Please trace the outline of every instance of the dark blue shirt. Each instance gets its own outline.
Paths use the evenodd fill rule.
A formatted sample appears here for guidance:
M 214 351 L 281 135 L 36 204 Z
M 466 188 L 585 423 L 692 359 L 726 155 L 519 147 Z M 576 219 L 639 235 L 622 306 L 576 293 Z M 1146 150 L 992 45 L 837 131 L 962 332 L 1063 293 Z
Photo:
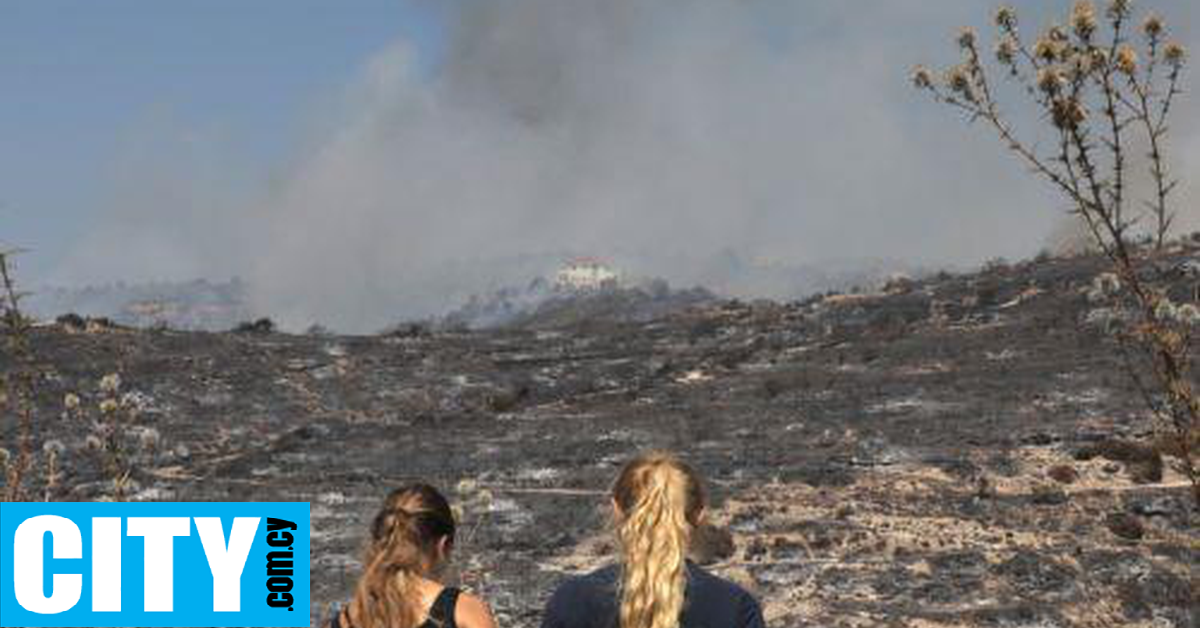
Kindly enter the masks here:
M 618 587 L 619 569 L 615 566 L 609 566 L 585 575 L 569 578 L 560 585 L 549 600 L 543 617 L 542 628 L 618 628 Z M 759 604 L 748 592 L 738 585 L 714 575 L 689 562 L 686 597 L 679 628 L 765 628 Z

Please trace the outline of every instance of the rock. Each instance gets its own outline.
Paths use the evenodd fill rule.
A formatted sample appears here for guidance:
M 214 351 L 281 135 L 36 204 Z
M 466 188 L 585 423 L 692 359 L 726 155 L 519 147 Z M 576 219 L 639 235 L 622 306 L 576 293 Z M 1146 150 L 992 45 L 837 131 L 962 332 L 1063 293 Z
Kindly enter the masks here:
M 264 317 L 256 320 L 243 322 L 237 325 L 233 330 L 234 333 L 253 334 L 267 334 L 272 333 L 275 329 L 275 323 L 269 318 Z
M 1069 500 L 1066 493 L 1058 487 L 1051 485 L 1038 485 L 1033 488 L 1030 498 L 1030 502 L 1037 505 L 1056 505 L 1065 503 Z
M 756 561 L 767 557 L 768 549 L 765 543 L 759 538 L 755 538 L 747 547 L 745 551 L 745 557 L 747 560 Z
M 1129 509 L 1136 514 L 1144 516 L 1169 516 L 1182 510 L 1178 502 L 1170 496 L 1147 497 L 1137 498 L 1129 504 Z
M 86 320 L 81 316 L 75 313 L 67 313 L 57 317 L 55 322 L 59 325 L 70 331 L 81 331 L 85 329 L 87 324 Z
M 1130 540 L 1139 540 L 1144 536 L 1145 530 L 1144 526 L 1140 520 L 1134 515 L 1127 513 L 1112 513 L 1106 518 L 1105 523 L 1106 527 L 1114 534 L 1119 537 Z
M 1079 476 L 1077 471 L 1071 465 L 1062 464 L 1050 468 L 1047 474 L 1051 478 L 1057 482 L 1064 484 L 1071 484 L 1077 481 Z
M 1141 443 L 1113 438 L 1109 438 L 1078 449 L 1073 456 L 1078 460 L 1089 460 L 1099 457 L 1124 464 L 1134 482 L 1141 484 L 1161 482 L 1163 475 L 1163 463 L 1161 455 L 1151 447 Z

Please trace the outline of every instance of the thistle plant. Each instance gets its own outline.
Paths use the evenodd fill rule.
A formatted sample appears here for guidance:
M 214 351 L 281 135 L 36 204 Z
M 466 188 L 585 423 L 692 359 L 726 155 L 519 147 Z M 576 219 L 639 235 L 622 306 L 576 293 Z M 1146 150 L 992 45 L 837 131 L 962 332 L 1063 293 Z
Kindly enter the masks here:
M 1076 1 L 1062 24 L 1052 24 L 1031 40 L 1022 30 L 1018 11 L 1005 5 L 996 11 L 994 61 L 986 61 L 978 34 L 966 28 L 956 37 L 961 60 L 940 75 L 920 66 L 912 74 L 913 85 L 940 102 L 964 113 L 970 122 L 984 122 L 1024 164 L 1063 195 L 1097 247 L 1111 261 L 1111 279 L 1105 278 L 1106 294 L 1129 314 L 1130 324 L 1117 332 L 1123 348 L 1135 348 L 1149 365 L 1150 379 L 1131 368 L 1130 373 L 1152 412 L 1174 435 L 1169 453 L 1175 455 L 1192 485 L 1195 499 L 1200 505 L 1200 483 L 1191 453 L 1200 438 L 1200 404 L 1193 389 L 1190 350 L 1197 310 L 1195 304 L 1175 304 L 1169 296 L 1170 277 L 1149 261 L 1165 249 L 1175 216 L 1169 202 L 1177 182 L 1170 177 L 1166 153 L 1168 121 L 1180 89 L 1188 54 L 1183 45 L 1170 40 L 1167 22 L 1157 15 L 1147 15 L 1136 29 L 1130 0 L 1109 0 L 1102 14 L 1091 0 Z M 998 100 L 1005 85 L 1041 114 L 1051 141 L 1046 149 L 1019 134 Z M 1138 141 L 1148 147 L 1146 171 L 1153 186 L 1150 198 L 1141 200 L 1146 213 L 1131 212 L 1129 152 Z M 1150 239 L 1150 251 L 1138 245 L 1138 237 Z
M 489 515 L 493 507 L 494 497 L 491 491 L 479 485 L 477 481 L 470 479 L 462 479 L 457 483 L 456 490 L 458 497 L 455 507 L 455 519 L 460 522 L 471 520 L 470 527 L 459 543 L 465 549 L 464 554 L 471 557 L 468 563 L 460 567 L 459 576 L 461 583 L 480 595 L 488 595 L 488 571 L 478 558 L 486 553 L 478 545 L 482 545 L 479 533 L 488 522 Z
M 12 274 L 11 259 L 18 251 L 3 249 L 0 253 L 0 312 L 2 316 L 3 344 L 15 361 L 12 369 L 0 378 L 0 416 L 5 419 L 0 428 L 11 419 L 16 427 L 17 450 L 15 454 L 5 447 L 3 465 L 5 483 L 0 495 L 0 501 L 19 501 L 25 499 L 27 475 L 33 466 L 34 413 L 33 400 L 36 377 L 29 338 L 29 322 L 20 309 L 21 300 L 25 295 L 17 290 Z M 0 446 L 7 444 L 0 440 Z
M 43 448 L 45 471 L 44 501 L 50 501 L 61 484 L 61 466 L 60 459 L 66 449 L 64 444 L 58 440 L 51 440 L 44 443 Z
M 129 427 L 135 412 L 121 395 L 122 380 L 119 374 L 114 372 L 103 376 L 99 382 L 100 400 L 97 406 L 101 417 L 93 423 L 93 432 L 88 441 L 88 448 L 99 454 L 102 465 L 111 482 L 113 499 L 117 501 L 124 501 L 132 484 L 133 468 L 130 453 L 127 444 Z

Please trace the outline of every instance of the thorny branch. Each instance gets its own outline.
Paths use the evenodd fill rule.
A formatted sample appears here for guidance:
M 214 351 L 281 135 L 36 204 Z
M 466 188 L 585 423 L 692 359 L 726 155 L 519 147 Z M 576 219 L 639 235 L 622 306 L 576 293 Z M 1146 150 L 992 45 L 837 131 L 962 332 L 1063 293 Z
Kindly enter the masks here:
M 6 349 L 14 359 L 14 366 L 0 381 L 0 404 L 7 418 L 11 410 L 16 426 L 17 453 L 15 460 L 7 449 L 0 447 L 0 465 L 6 481 L 0 496 L 0 501 L 19 501 L 24 499 L 26 476 L 32 465 L 33 457 L 33 400 L 34 379 L 28 334 L 28 323 L 19 306 L 23 295 L 17 290 L 11 268 L 11 257 L 20 252 L 15 250 L 0 251 L 0 305 L 3 309 L 4 341 Z M 7 432 L 6 419 L 0 426 L 0 430 Z
M 1063 194 L 1086 227 L 1096 247 L 1110 260 L 1113 276 L 1111 296 L 1133 312 L 1131 329 L 1118 335 L 1118 342 L 1133 344 L 1147 354 L 1153 376 L 1153 391 L 1132 367 L 1128 369 L 1135 386 L 1143 392 L 1151 414 L 1169 424 L 1174 435 L 1170 453 L 1179 459 L 1181 469 L 1191 483 L 1196 504 L 1200 505 L 1200 476 L 1193 461 L 1193 448 L 1200 437 L 1200 405 L 1192 386 L 1191 328 L 1200 322 L 1200 309 L 1193 303 L 1178 305 L 1169 299 L 1170 276 L 1150 262 L 1164 250 L 1174 219 L 1168 198 L 1176 183 L 1169 179 L 1164 147 L 1173 100 L 1179 93 L 1186 52 L 1181 44 L 1165 41 L 1166 24 L 1153 14 L 1142 23 L 1146 60 L 1140 71 L 1137 50 L 1126 41 L 1124 27 L 1132 15 L 1129 0 L 1110 0 L 1105 13 L 1107 28 L 1105 33 L 1093 1 L 1076 1 L 1068 18 L 1069 29 L 1052 25 L 1030 46 L 1022 39 L 1015 10 L 1004 6 L 995 13 L 998 39 L 995 58 L 1050 123 L 1058 137 L 1055 154 L 1045 156 L 1019 137 L 1002 113 L 974 30 L 964 29 L 957 39 L 964 59 L 939 78 L 922 66 L 913 73 L 914 86 L 931 94 L 935 100 L 967 113 L 970 121 L 984 120 L 1019 159 Z M 1149 145 L 1149 170 L 1155 186 L 1153 199 L 1145 203 L 1151 210 L 1153 251 L 1143 250 L 1129 235 L 1137 220 L 1124 216 L 1128 190 L 1126 159 L 1127 134 L 1136 127 Z M 1161 66 L 1170 68 L 1165 78 L 1155 72 Z M 1101 114 L 1096 121 L 1091 114 L 1099 108 Z M 1128 365 L 1130 352 L 1121 349 Z

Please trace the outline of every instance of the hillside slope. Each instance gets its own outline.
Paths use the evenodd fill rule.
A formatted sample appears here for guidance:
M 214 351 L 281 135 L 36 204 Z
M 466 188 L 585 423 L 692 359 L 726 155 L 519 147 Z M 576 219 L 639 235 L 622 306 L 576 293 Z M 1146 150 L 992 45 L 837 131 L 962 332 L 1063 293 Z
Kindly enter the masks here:
M 774 626 L 1194 626 L 1200 540 L 1183 481 L 1150 450 L 1124 441 L 1146 435 L 1139 396 L 1129 385 L 1112 344 L 1095 324 L 1105 313 L 1085 295 L 1103 262 L 1076 257 L 896 285 L 887 293 L 830 296 L 792 304 L 720 302 L 640 323 L 577 321 L 561 328 L 330 337 L 41 327 L 32 337 L 37 361 L 44 369 L 38 403 L 40 437 L 61 440 L 66 478 L 56 490 L 58 499 L 95 499 L 107 487 L 88 445 L 89 422 L 63 409 L 64 394 L 77 393 L 92 416 L 102 376 L 120 371 L 126 405 L 140 409 L 131 431 L 138 464 L 136 498 L 189 500 L 296 500 L 312 502 L 314 619 L 351 590 L 365 526 L 386 490 L 408 479 L 425 478 L 447 488 L 465 507 L 459 576 L 492 601 L 504 626 L 536 627 L 542 603 L 562 574 L 602 563 L 609 552 L 604 491 L 622 459 L 645 447 L 679 450 L 708 474 L 714 488 L 713 523 L 732 533 L 734 549 L 710 542 L 703 552 L 714 569 L 747 584 L 762 597 Z M 16 428 L 6 415 L 3 440 L 12 444 Z

